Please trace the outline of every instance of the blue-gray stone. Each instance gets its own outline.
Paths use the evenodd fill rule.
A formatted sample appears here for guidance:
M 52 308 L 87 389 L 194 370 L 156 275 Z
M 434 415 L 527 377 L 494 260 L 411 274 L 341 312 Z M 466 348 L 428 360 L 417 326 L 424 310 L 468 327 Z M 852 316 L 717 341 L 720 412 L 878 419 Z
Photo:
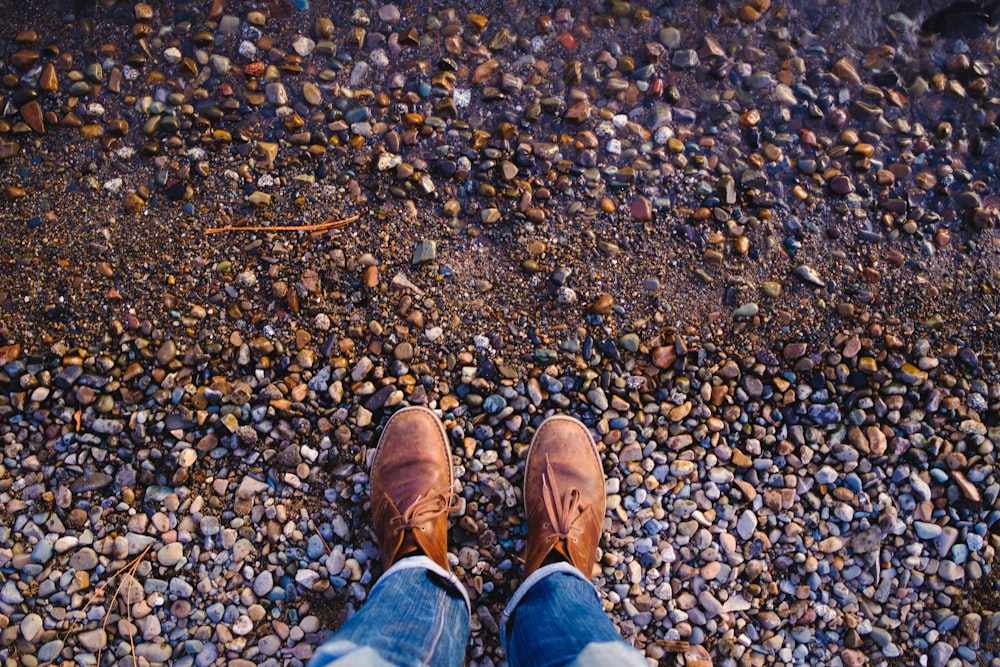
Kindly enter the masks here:
M 325 557 L 326 553 L 325 545 L 321 537 L 316 534 L 312 534 L 307 543 L 306 555 L 309 559 L 314 560 Z
M 208 617 L 212 622 L 217 623 L 222 619 L 225 612 L 225 607 L 220 603 L 215 603 L 206 607 L 206 613 Z
M 38 652 L 37 656 L 39 663 L 45 663 L 53 661 L 59 655 L 64 645 L 62 640 L 53 640 L 42 645 Z
M 507 404 L 506 399 L 497 394 L 492 394 L 483 401 L 483 407 L 489 414 L 496 414 L 505 408 Z
M 841 413 L 838 405 L 833 403 L 826 404 L 814 404 L 809 406 L 808 411 L 809 418 L 817 424 L 824 426 L 839 423 L 841 419 Z
M 884 648 L 890 644 L 892 640 L 890 633 L 884 629 L 879 627 L 875 627 L 871 630 L 870 636 L 877 646 L 881 648 Z
M 253 582 L 252 587 L 255 594 L 262 597 L 271 592 L 274 583 L 273 576 L 270 571 L 264 570 L 256 576 Z
M 181 598 L 187 598 L 191 596 L 194 590 L 192 585 L 184 579 L 177 577 L 173 577 L 169 583 L 169 591 L 174 595 Z
M 42 564 L 46 563 L 52 558 L 54 549 L 52 542 L 46 540 L 42 540 L 37 543 L 32 551 L 32 560 L 37 563 Z
M 8 579 L 6 584 L 0 589 L 0 602 L 7 604 L 20 604 L 24 601 L 24 597 L 17 589 L 17 585 L 13 579 Z

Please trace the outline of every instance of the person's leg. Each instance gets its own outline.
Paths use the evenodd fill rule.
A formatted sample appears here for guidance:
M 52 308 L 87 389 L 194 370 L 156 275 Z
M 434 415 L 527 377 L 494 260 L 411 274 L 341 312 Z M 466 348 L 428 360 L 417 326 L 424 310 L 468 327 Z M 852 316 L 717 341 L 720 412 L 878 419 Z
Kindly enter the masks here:
M 567 665 L 590 666 L 614 664 L 618 667 L 647 667 L 647 661 L 622 639 L 602 607 L 597 591 L 578 569 L 566 562 L 542 566 L 526 579 L 515 593 L 504 613 L 501 635 L 503 646 L 511 667 L 527 666 L 548 667 Z
M 469 634 L 470 611 L 466 593 L 454 575 L 444 570 L 424 555 L 401 559 L 385 573 L 374 587 L 361 610 L 345 623 L 331 639 L 320 648 L 309 663 L 309 667 L 370 667 L 430 665 L 454 667 L 462 663 Z
M 646 667 L 646 660 L 622 639 L 603 610 L 597 591 L 588 581 L 595 569 L 597 547 L 601 536 L 606 507 L 603 465 L 593 438 L 583 423 L 570 417 L 556 416 L 544 421 L 537 430 L 529 448 L 526 462 L 523 495 L 527 517 L 528 531 L 525 558 L 525 579 L 505 610 L 501 639 L 511 666 L 551 667 L 569 665 L 584 667 L 617 663 L 618 667 Z
M 447 542 L 448 516 L 455 500 L 451 453 L 442 423 L 429 409 L 411 407 L 397 411 L 385 426 L 373 460 L 370 475 L 370 491 L 374 528 L 385 573 L 373 589 L 364 607 L 337 632 L 310 661 L 310 667 L 411 666 L 457 667 L 462 662 L 470 628 L 470 602 L 463 586 L 449 570 Z

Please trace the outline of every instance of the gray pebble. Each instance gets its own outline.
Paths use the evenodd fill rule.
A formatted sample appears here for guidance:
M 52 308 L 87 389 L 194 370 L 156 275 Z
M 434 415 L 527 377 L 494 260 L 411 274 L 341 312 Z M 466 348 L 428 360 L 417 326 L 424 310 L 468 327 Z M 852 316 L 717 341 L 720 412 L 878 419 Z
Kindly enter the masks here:
M 252 587 L 255 594 L 260 597 L 266 596 L 272 589 L 274 582 L 273 577 L 270 571 L 264 570 L 257 575 L 254 579 Z

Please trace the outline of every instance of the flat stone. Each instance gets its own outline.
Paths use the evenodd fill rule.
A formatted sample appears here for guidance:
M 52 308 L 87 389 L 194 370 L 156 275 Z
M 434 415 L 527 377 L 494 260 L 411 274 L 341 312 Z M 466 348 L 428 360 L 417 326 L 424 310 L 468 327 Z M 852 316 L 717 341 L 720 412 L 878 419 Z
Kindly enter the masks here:
M 938 570 L 938 575 L 943 579 L 947 581 L 958 581 L 964 579 L 965 575 L 964 569 L 958 564 L 951 560 L 942 560 L 939 565 Z
M 280 650 L 282 642 L 280 638 L 277 635 L 271 634 L 260 639 L 258 643 L 258 648 L 263 655 L 269 656 L 273 656 Z
M 737 533 L 743 541 L 750 540 L 756 530 L 758 525 L 758 520 L 756 514 L 751 510 L 745 510 L 741 515 L 737 523 Z
M 648 221 L 652 220 L 652 205 L 649 199 L 641 195 L 634 197 L 630 204 L 630 212 L 634 219 L 641 221 Z
M 226 14 L 220 19 L 218 27 L 218 33 L 225 35 L 230 35 L 237 34 L 240 29 L 240 20 L 237 16 Z
M 23 595 L 19 591 L 17 587 L 16 582 L 12 580 L 8 580 L 0 589 L 0 602 L 12 605 L 19 604 L 24 601 Z
M 43 644 L 39 649 L 37 656 L 39 663 L 43 664 L 51 662 L 55 660 L 61 652 L 64 646 L 64 641 L 56 639 Z
M 827 553 L 828 554 L 840 551 L 844 547 L 844 542 L 842 538 L 838 536 L 831 536 L 821 541 L 817 544 L 817 548 L 823 553 Z
M 151 662 L 157 662 L 161 663 L 166 662 L 172 657 L 173 649 L 169 643 L 163 642 L 144 642 L 135 647 L 135 655 Z
M 83 547 L 76 552 L 70 557 L 69 566 L 74 569 L 84 571 L 88 571 L 94 569 L 97 565 L 99 561 L 98 556 L 95 550 L 89 547 Z
M 433 240 L 423 240 L 418 243 L 414 249 L 411 261 L 413 266 L 433 261 L 436 259 L 436 242 Z
M 41 631 L 43 625 L 41 616 L 35 613 L 28 613 L 22 620 L 19 627 L 19 632 L 24 639 L 29 642 L 34 642 Z
M 272 590 L 274 582 L 273 577 L 270 571 L 264 570 L 256 576 L 253 582 L 252 588 L 255 594 L 262 597 L 267 595 Z
M 236 500 L 247 500 L 269 489 L 269 485 L 265 482 L 256 479 L 250 476 L 245 476 L 241 482 L 236 492 Z
M 704 589 L 698 596 L 698 601 L 699 605 L 704 612 L 707 619 L 712 619 L 724 613 L 724 605 L 709 591 Z
M 77 636 L 77 640 L 82 648 L 89 652 L 94 653 L 106 647 L 107 643 L 107 635 L 105 631 L 99 628 L 93 630 L 82 632 Z
M 171 567 L 175 565 L 184 557 L 182 544 L 178 542 L 174 542 L 161 547 L 157 552 L 157 560 L 162 566 Z

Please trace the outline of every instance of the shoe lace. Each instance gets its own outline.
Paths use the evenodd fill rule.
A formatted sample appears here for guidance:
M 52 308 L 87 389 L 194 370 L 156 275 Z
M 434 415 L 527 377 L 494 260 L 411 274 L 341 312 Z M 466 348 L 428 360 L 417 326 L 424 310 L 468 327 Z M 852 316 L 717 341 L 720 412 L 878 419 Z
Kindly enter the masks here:
M 390 524 L 397 534 L 402 531 L 408 529 L 412 530 L 436 518 L 442 514 L 448 514 L 456 508 L 458 496 L 451 490 L 440 490 L 424 495 L 418 495 L 415 501 L 406 508 L 402 514 L 398 514 L 391 519 Z
M 542 492 L 544 505 L 549 524 L 552 528 L 557 539 L 570 539 L 577 542 L 577 537 L 570 534 L 580 532 L 582 527 L 575 525 L 578 518 L 589 509 L 590 505 L 584 506 L 580 505 L 581 493 L 578 488 L 571 487 L 567 494 L 561 494 L 549 457 L 546 455 L 546 471 L 542 476 Z

